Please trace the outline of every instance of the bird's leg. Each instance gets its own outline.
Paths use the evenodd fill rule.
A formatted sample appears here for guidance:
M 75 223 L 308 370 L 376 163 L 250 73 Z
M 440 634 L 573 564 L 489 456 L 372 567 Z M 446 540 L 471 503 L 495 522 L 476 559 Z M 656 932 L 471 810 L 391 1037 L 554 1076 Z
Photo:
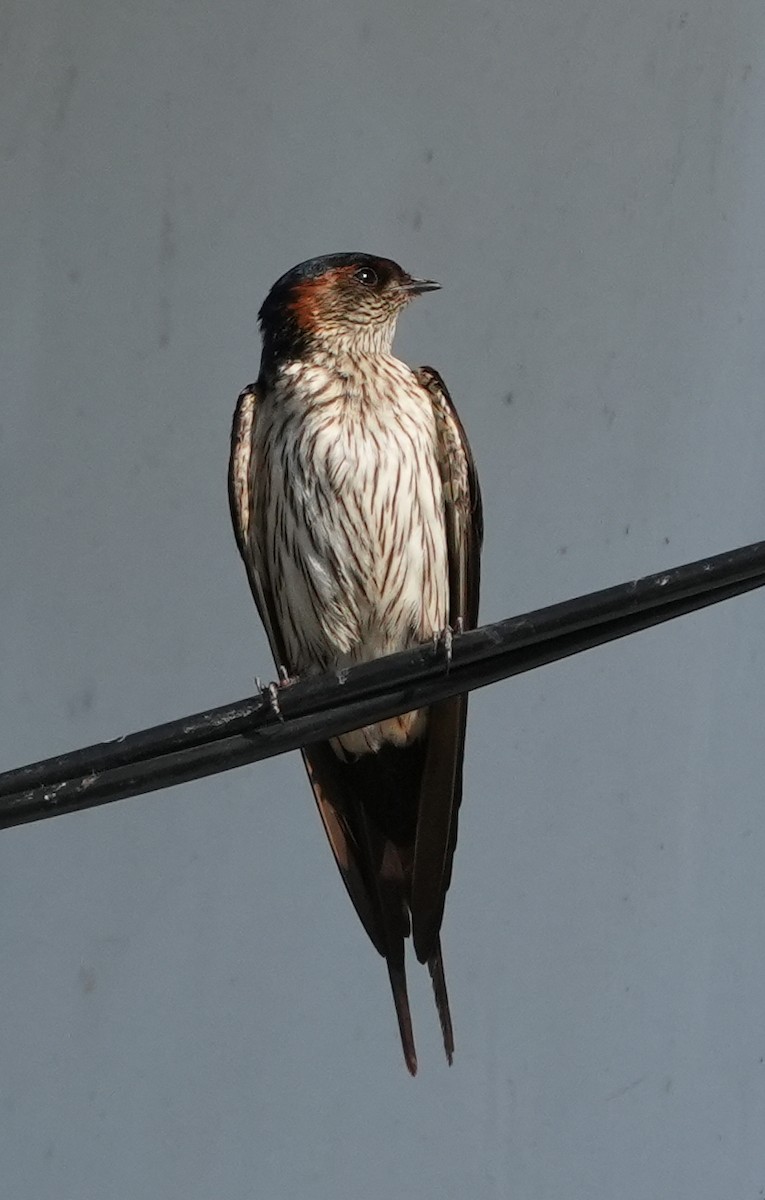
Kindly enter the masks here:
M 464 631 L 464 622 L 460 616 L 455 624 L 454 628 L 450 625 L 446 624 L 442 630 L 433 632 L 433 643 L 434 651 L 438 651 L 439 647 L 443 647 L 444 654 L 446 662 L 446 671 L 449 672 L 452 660 L 453 640 L 456 633 L 458 635 Z
M 278 720 L 283 722 L 284 720 L 279 701 L 278 696 L 279 685 L 274 682 L 270 682 L 265 690 L 267 692 L 270 705 L 272 711 Z
M 278 697 L 279 690 L 295 682 L 295 678 L 290 678 L 281 664 L 278 668 L 279 674 L 279 682 L 270 682 L 264 685 L 260 677 L 256 675 L 255 682 L 256 690 L 267 699 L 273 715 L 280 721 L 284 721 Z
M 442 630 L 434 632 L 433 637 L 433 642 L 434 650 L 437 651 L 440 645 L 443 647 L 446 663 L 446 671 L 448 675 L 450 669 L 452 658 L 454 636 L 460 636 L 464 631 L 464 618 L 460 615 L 456 620 L 453 627 L 447 624 Z
M 263 698 L 268 698 L 269 705 L 277 718 L 283 720 L 276 696 L 276 685 L 273 683 L 264 684 L 259 676 L 255 676 L 255 686 L 257 690 Z
M 440 640 L 443 647 L 446 661 L 446 671 L 449 672 L 452 658 L 453 640 L 453 631 L 450 625 L 446 625 L 440 636 Z
M 277 682 L 270 682 L 266 688 L 260 690 L 267 692 L 271 709 L 274 714 L 282 723 L 284 720 L 279 701 L 279 691 L 292 685 L 297 681 L 298 675 L 290 676 L 286 667 L 282 664 L 278 664 L 277 669 L 279 678 Z

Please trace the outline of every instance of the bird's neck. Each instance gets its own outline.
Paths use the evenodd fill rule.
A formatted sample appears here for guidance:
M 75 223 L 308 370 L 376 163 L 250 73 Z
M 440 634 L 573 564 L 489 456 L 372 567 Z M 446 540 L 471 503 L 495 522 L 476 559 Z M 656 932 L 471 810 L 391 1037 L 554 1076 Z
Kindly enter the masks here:
M 396 322 L 394 317 L 389 322 L 372 324 L 362 323 L 356 325 L 345 323 L 339 327 L 318 330 L 312 333 L 310 351 L 312 357 L 324 359 L 327 364 L 338 361 L 380 355 L 390 355 Z
M 382 398 L 389 409 L 392 391 L 404 396 L 411 394 L 413 379 L 411 370 L 402 362 L 389 353 L 363 351 L 354 346 L 344 353 L 335 349 L 330 353 L 321 351 L 300 356 L 281 363 L 273 375 L 262 380 L 264 394 L 272 397 L 278 408 L 287 405 L 300 413 L 317 406 L 326 410 L 326 406 L 334 406 L 337 413 L 350 417 L 359 415 L 370 407 L 377 408 Z
M 261 367 L 261 376 L 265 382 L 287 376 L 292 377 L 303 368 L 318 370 L 324 376 L 333 376 L 342 380 L 373 373 L 376 365 L 390 364 L 392 360 L 392 331 L 386 336 L 355 336 L 315 339 L 299 353 L 288 353 L 275 360 L 267 360 L 265 354 Z

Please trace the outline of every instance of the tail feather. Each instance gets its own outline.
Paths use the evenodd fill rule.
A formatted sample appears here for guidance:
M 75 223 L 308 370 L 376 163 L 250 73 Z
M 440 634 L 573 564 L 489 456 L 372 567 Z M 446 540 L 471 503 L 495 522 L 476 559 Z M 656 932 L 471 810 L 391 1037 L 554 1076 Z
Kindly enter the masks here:
M 367 854 L 382 927 L 384 950 L 396 1012 L 405 1061 L 411 1076 L 417 1075 L 417 1064 L 405 969 L 405 939 L 410 935 L 410 923 L 406 899 L 407 887 L 404 868 L 398 847 L 381 833 L 368 818 L 365 810 L 358 813 L 359 829 Z
M 404 748 L 384 746 L 379 753 L 348 761 L 339 760 L 327 743 L 309 747 L 303 752 L 316 799 L 338 866 L 357 911 L 375 947 L 386 960 L 405 1063 L 413 1077 L 418 1069 L 405 970 L 405 942 L 413 933 L 418 959 L 428 964 L 447 1060 L 451 1064 L 455 1046 L 438 932 L 443 904 L 442 893 L 435 908 L 427 910 L 425 928 L 418 945 L 418 914 L 413 894 L 416 829 L 419 800 L 419 783 L 425 760 L 424 742 Z M 436 864 L 432 877 L 445 892 L 444 862 L 434 853 L 431 857 Z M 431 878 L 426 872 L 420 875 L 421 885 Z
M 391 955 L 387 959 L 387 965 L 396 1012 L 403 1051 L 406 1065 L 411 1075 L 415 1076 L 417 1072 L 417 1061 L 409 1003 L 403 955 L 403 943 L 400 961 L 396 961 Z
M 441 1027 L 445 1051 L 448 1063 L 452 1065 L 454 1050 L 454 1039 L 440 942 L 437 938 L 435 950 L 427 962 L 432 982 L 435 1000 Z

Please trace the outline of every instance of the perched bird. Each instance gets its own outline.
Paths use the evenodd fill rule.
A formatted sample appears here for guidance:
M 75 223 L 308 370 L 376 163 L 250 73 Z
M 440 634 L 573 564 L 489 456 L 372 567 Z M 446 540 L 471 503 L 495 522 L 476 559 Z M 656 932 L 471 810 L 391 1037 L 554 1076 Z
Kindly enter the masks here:
M 291 269 L 274 284 L 259 313 L 263 345 L 259 379 L 239 395 L 233 425 L 228 489 L 234 529 L 256 604 L 279 669 L 293 677 L 367 661 L 477 623 L 482 525 L 480 493 L 470 448 L 444 383 L 433 368 L 410 369 L 390 352 L 397 319 L 410 300 L 440 285 L 411 277 L 393 261 L 358 252 L 314 258 Z M 467 697 L 461 696 L 306 747 L 303 755 L 323 823 L 345 885 L 369 937 L 387 963 L 406 1063 L 412 1075 L 417 1068 L 404 965 L 404 940 L 412 933 L 416 957 L 429 967 L 449 1063 L 454 1045 L 439 935 L 454 853 L 461 796 Z

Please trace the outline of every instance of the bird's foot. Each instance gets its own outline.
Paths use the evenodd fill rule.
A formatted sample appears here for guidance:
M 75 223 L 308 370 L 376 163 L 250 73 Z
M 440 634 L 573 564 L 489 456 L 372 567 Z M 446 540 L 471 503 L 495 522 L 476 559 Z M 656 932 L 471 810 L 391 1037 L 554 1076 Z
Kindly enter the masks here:
M 279 701 L 279 690 L 295 681 L 282 674 L 283 668 L 279 667 L 280 681 L 276 682 L 263 683 L 260 677 L 255 677 L 255 687 L 262 697 L 267 700 L 273 714 L 279 721 L 283 722 L 284 718 Z
M 464 632 L 464 621 L 462 617 L 458 617 L 454 627 L 447 625 L 440 631 L 434 633 L 433 638 L 434 650 L 438 650 L 439 646 L 443 648 L 446 664 L 446 671 L 449 672 L 452 658 L 454 636 L 458 636 Z
M 291 676 L 286 668 L 283 664 L 279 664 L 277 669 L 279 677 L 278 686 L 280 688 L 288 687 L 297 682 L 298 677 L 297 675 Z
M 279 721 L 283 723 L 284 719 L 278 697 L 279 685 L 274 682 L 270 682 L 264 691 L 267 695 L 272 712 Z

